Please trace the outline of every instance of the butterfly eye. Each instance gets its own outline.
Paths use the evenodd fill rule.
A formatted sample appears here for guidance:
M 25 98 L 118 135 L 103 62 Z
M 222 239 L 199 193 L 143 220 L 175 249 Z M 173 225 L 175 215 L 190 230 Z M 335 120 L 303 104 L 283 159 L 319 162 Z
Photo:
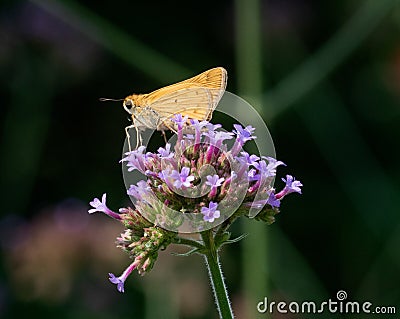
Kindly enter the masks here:
M 132 108 L 135 106 L 132 100 L 130 99 L 128 99 L 124 101 L 123 104 L 124 109 L 130 114 L 132 114 Z
M 133 105 L 131 100 L 126 100 L 124 103 L 125 108 L 130 109 L 131 109 Z

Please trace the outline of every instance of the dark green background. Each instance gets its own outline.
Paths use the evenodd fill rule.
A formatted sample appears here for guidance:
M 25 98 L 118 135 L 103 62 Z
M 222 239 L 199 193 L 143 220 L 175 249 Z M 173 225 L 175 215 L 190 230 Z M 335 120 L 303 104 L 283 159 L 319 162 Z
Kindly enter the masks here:
M 257 300 L 291 301 L 336 299 L 337 290 L 346 290 L 349 300 L 370 301 L 376 306 L 400 306 L 400 194 L 399 189 L 400 85 L 400 4 L 396 0 L 346 1 L 275 0 L 265 1 L 148 1 L 141 3 L 130 1 L 36 1 L 3 1 L 0 5 L 0 155 L 0 221 L 1 257 L 0 280 L 0 318 L 217 318 L 204 264 L 200 257 L 178 258 L 163 252 L 152 273 L 142 278 L 134 274 L 127 281 L 125 295 L 120 295 L 107 279 L 107 272 L 120 273 L 129 262 L 125 255 L 114 247 L 114 239 L 122 229 L 117 223 L 100 215 L 87 216 L 88 202 L 107 191 L 109 205 L 116 209 L 128 204 L 119 164 L 127 115 L 119 102 L 99 103 L 98 97 L 122 98 L 134 92 L 146 92 L 183 79 L 215 66 L 223 66 L 229 71 L 228 90 L 254 101 L 272 133 L 278 158 L 288 164 L 277 175 L 291 173 L 304 183 L 303 196 L 291 195 L 282 203 L 282 212 L 272 226 L 260 226 L 268 235 L 266 244 L 257 245 L 257 239 L 249 232 L 245 255 L 242 244 L 226 247 L 222 254 L 222 263 L 237 318 L 253 318 L 256 300 L 246 310 L 244 301 L 251 277 L 266 284 L 265 290 L 253 291 Z M 337 314 L 324 313 L 319 315 L 283 315 L 278 318 L 342 318 Z M 267 246 L 268 254 L 260 259 L 256 250 Z M 235 234 L 241 234 L 240 224 L 233 228 Z M 252 271 L 242 265 L 255 265 Z M 395 314 L 378 317 L 396 318 Z M 278 189 L 283 184 L 277 179 Z

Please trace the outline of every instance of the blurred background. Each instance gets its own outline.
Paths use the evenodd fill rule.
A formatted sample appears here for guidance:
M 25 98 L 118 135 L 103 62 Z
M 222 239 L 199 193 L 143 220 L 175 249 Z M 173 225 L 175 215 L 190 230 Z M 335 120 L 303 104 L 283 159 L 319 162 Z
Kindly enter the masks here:
M 136 3 L 121 0 L 109 1 L 32 0 L 28 1 L 2 1 L 0 5 L 0 194 L 1 198 L 0 221 L 0 318 L 87 318 L 218 318 L 202 257 L 177 258 L 169 254 L 174 248 L 162 253 L 151 273 L 143 277 L 133 274 L 127 281 L 125 294 L 121 295 L 108 280 L 108 272 L 121 273 L 130 261 L 115 245 L 115 237 L 123 230 L 119 224 L 100 214 L 87 216 L 88 202 L 107 191 L 109 206 L 116 209 L 129 204 L 119 164 L 126 126 L 129 122 L 120 102 L 99 102 L 98 97 L 122 98 L 131 93 L 145 93 L 194 75 L 215 66 L 223 66 L 229 71 L 228 90 L 249 100 L 264 118 L 274 139 L 277 157 L 288 165 L 277 174 L 293 174 L 304 183 L 303 195 L 292 195 L 284 201 L 275 224 L 268 226 L 244 220 L 232 229 L 235 236 L 247 231 L 248 237 L 239 244 L 223 247 L 222 265 L 237 318 L 267 318 L 266 314 L 256 314 L 256 304 L 267 296 L 270 301 L 336 300 L 337 290 L 346 290 L 349 300 L 370 301 L 375 306 L 396 306 L 400 313 L 400 151 L 400 4 L 396 0 L 366 1 L 254 0 L 186 2 L 150 1 Z M 271 318 L 311 318 L 305 314 L 274 315 Z M 312 318 L 332 318 L 333 314 L 323 313 Z M 394 314 L 379 318 L 396 318 Z M 283 185 L 278 177 L 277 188 Z M 334 318 L 348 318 L 337 314 Z

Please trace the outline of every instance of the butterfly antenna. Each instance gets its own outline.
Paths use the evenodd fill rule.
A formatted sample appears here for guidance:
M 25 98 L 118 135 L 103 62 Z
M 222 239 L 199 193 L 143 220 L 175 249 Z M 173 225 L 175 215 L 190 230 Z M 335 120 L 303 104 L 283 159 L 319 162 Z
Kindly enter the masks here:
M 105 98 L 99 98 L 99 101 L 122 101 L 125 99 L 119 99 Z

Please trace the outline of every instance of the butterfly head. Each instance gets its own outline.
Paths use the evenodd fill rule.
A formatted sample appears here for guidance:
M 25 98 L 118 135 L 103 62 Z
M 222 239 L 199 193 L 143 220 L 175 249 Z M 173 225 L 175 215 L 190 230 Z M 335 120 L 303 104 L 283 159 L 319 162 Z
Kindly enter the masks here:
M 124 99 L 123 104 L 124 109 L 130 114 L 132 114 L 135 107 L 135 105 L 134 100 L 130 97 L 128 97 Z

